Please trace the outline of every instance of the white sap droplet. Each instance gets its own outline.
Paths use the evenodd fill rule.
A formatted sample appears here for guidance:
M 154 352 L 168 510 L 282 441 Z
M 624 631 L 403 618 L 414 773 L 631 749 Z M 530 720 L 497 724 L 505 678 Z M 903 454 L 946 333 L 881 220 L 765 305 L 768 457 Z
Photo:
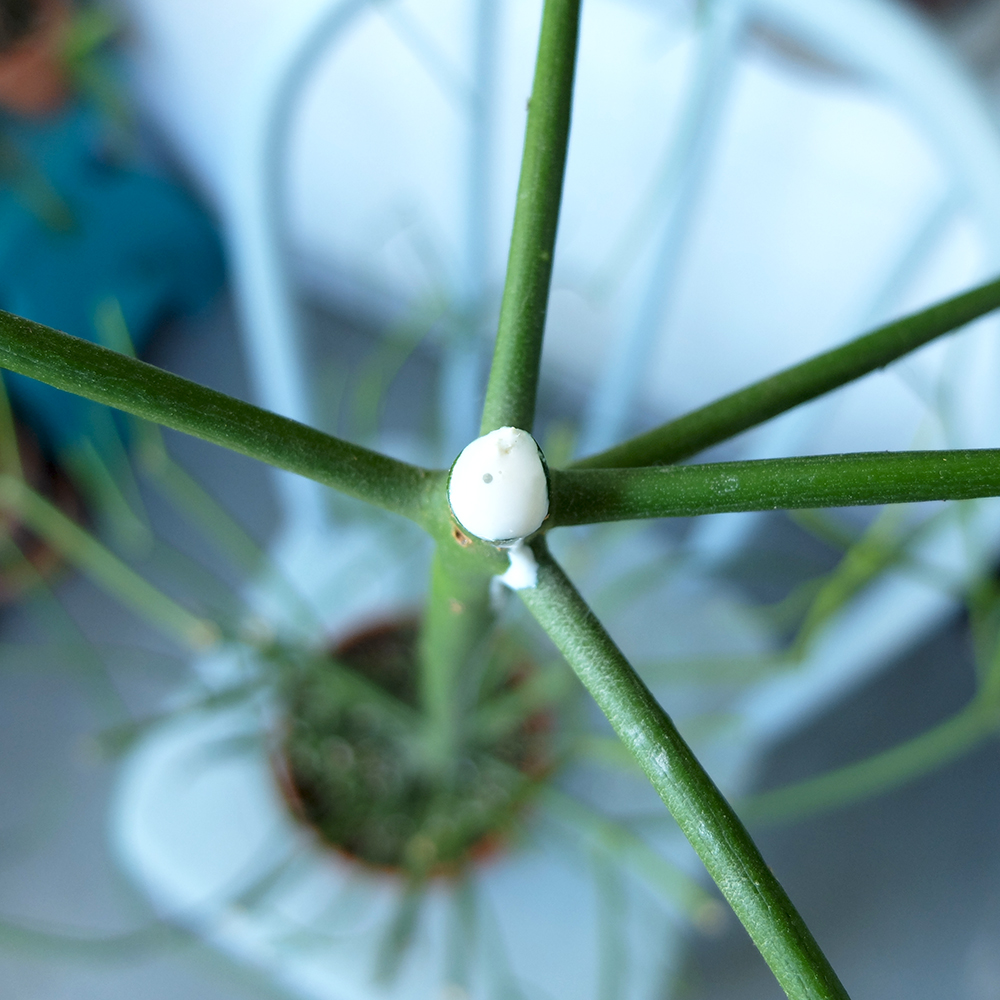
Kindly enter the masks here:
M 519 541 L 508 550 L 509 560 L 509 567 L 505 573 L 495 578 L 514 591 L 537 586 L 538 564 L 533 552 L 523 541 Z
M 517 428 L 503 427 L 477 439 L 463 450 L 452 468 L 448 490 L 450 504 L 455 517 L 466 531 L 480 538 L 494 542 L 514 541 L 530 535 L 540 527 L 548 512 L 548 496 L 545 472 L 536 443 L 530 434 Z

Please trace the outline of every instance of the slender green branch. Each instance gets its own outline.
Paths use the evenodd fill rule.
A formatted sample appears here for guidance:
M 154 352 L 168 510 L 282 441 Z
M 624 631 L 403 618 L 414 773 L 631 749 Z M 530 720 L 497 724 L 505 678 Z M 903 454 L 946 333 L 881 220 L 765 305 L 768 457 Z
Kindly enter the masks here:
M 69 562 L 146 619 L 196 649 L 212 646 L 219 638 L 218 628 L 214 623 L 198 617 L 172 600 L 137 574 L 80 526 L 24 484 L 23 480 L 0 474 L 0 509 L 13 513 L 31 530 L 45 540 Z
M 522 727 L 529 718 L 541 712 L 550 711 L 578 690 L 572 677 L 559 663 L 559 669 L 543 669 L 531 674 L 522 682 L 510 689 L 504 689 L 478 706 L 470 716 L 466 724 L 470 740 L 474 740 L 486 745 Z
M 997 710 L 982 699 L 977 699 L 959 713 L 911 739 L 866 759 L 803 781 L 754 795 L 740 804 L 745 818 L 758 822 L 781 822 L 819 813 L 868 798 L 915 779 L 952 761 L 996 733 L 999 720 Z
M 802 662 L 808 654 L 815 639 L 829 622 L 866 587 L 894 567 L 906 564 L 919 539 L 931 528 L 939 525 L 939 516 L 930 517 L 916 524 L 906 522 L 905 511 L 898 507 L 889 507 L 881 513 L 858 540 L 849 547 L 833 570 L 818 581 L 819 585 L 786 652 L 792 661 Z
M 538 377 L 570 123 L 573 85 L 579 24 L 580 0 L 545 0 L 533 88 L 530 100 L 512 236 L 494 356 L 486 396 L 481 429 L 482 435 L 505 425 L 531 431 L 533 423 Z
M 996 280 L 876 330 L 740 390 L 612 448 L 574 463 L 572 468 L 638 467 L 678 462 L 761 423 L 800 404 L 820 396 L 888 364 L 940 336 L 950 332 L 1000 307 L 1000 280 Z
M 670 720 L 549 553 L 542 538 L 532 544 L 539 565 L 538 586 L 518 591 L 529 609 L 561 651 L 639 763 L 746 928 L 787 995 L 794 1000 L 847 998 L 846 992 L 812 936 L 740 821 Z
M 170 456 L 158 426 L 136 419 L 132 428 L 134 452 L 141 472 L 148 477 L 173 505 L 197 525 L 206 541 L 231 560 L 236 567 L 246 573 L 255 573 L 265 562 L 265 556 L 262 548 L 220 503 Z
M 633 519 L 698 515 L 723 512 L 868 505 L 1000 496 L 1000 449 L 985 450 L 866 453 L 630 469 L 551 470 L 551 506 L 548 527 Z
M 15 424 L 8 397 L 2 378 L 0 378 L 0 472 L 20 478 L 23 474 Z
M 304 476 L 422 523 L 426 520 L 426 500 L 439 474 L 403 463 L 182 378 L 135 359 L 0 310 L 0 366 L 59 388 L 200 438 Z
M 631 869 L 656 890 L 667 902 L 676 907 L 699 927 L 708 928 L 718 925 L 720 916 L 724 915 L 724 904 L 708 892 L 693 878 L 659 854 L 639 836 L 622 823 L 607 817 L 552 785 L 544 785 L 539 792 L 541 801 L 553 814 L 562 819 L 577 833 L 590 840 L 624 867 Z

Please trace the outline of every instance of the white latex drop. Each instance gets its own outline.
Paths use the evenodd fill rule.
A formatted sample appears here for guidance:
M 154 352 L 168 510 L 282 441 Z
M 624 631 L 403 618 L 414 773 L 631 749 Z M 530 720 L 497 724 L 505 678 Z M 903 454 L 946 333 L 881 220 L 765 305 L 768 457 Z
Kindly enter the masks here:
M 463 450 L 452 468 L 449 484 L 449 500 L 453 513 L 463 528 L 472 535 L 493 542 L 511 542 L 528 536 L 540 527 L 548 512 L 548 496 L 545 472 L 536 443 L 528 432 L 512 427 L 504 427 L 476 439 Z
M 508 550 L 509 560 L 509 567 L 505 573 L 495 578 L 514 591 L 537 586 L 538 564 L 532 551 L 523 541 L 518 541 Z

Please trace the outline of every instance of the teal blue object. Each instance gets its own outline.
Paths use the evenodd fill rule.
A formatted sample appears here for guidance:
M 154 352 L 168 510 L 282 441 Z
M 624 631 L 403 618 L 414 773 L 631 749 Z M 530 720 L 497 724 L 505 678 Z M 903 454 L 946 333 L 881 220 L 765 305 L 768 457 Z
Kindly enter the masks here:
M 188 194 L 172 182 L 106 158 L 102 145 L 103 128 L 97 114 L 77 104 L 55 118 L 36 121 L 0 117 L 0 135 L 8 152 L 4 183 L 0 189 L 0 308 L 88 340 L 98 340 L 94 322 L 98 308 L 112 298 L 118 301 L 135 347 L 140 351 L 156 328 L 169 318 L 189 315 L 204 307 L 221 287 L 224 277 L 222 247 L 212 222 Z M 94 404 L 18 375 L 4 372 L 4 381 L 18 414 L 32 426 L 46 447 L 57 454 L 91 435 Z M 63 224 L 38 209 L 37 200 L 24 196 L 33 178 L 42 178 L 70 212 Z

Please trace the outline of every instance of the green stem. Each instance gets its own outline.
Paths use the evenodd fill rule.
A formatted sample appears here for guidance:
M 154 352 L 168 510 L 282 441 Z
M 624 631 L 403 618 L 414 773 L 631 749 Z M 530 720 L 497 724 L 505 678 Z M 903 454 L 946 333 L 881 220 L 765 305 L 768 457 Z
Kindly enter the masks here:
M 892 362 L 932 340 L 954 330 L 1000 307 L 1000 280 L 994 281 L 876 330 L 740 390 L 612 448 L 574 463 L 572 468 L 638 467 L 678 462 L 807 401 L 820 396 Z
M 458 690 L 460 682 L 466 678 L 472 657 L 483 645 L 494 619 L 489 600 L 489 577 L 450 558 L 446 541 L 436 549 L 432 567 L 430 592 L 421 626 L 419 649 L 421 665 L 421 699 L 426 719 L 428 759 L 435 770 L 445 769 L 456 760 L 461 718 Z
M 90 437 L 85 437 L 61 453 L 60 460 L 86 499 L 88 509 L 97 511 L 102 534 L 111 538 L 116 548 L 132 557 L 144 556 L 153 548 L 154 538 L 147 520 L 135 511 L 137 507 L 142 512 L 141 503 L 130 503 L 119 481 Z
M 433 770 L 445 770 L 455 762 L 462 724 L 462 687 L 469 684 L 469 670 L 473 668 L 473 657 L 484 648 L 495 619 L 489 595 L 491 577 L 507 569 L 508 557 L 494 546 L 467 536 L 449 515 L 444 485 L 440 483 L 438 493 L 428 502 L 438 518 L 427 526 L 436 541 L 431 577 L 431 586 L 421 623 L 418 645 L 421 703 L 426 719 L 426 748 L 428 762 Z
M 551 507 L 547 527 L 647 518 L 686 516 L 725 512 L 866 505 L 980 498 L 1000 495 L 1000 449 L 867 453 L 629 469 L 551 470 Z
M 512 689 L 505 689 L 479 705 L 469 717 L 466 726 L 470 739 L 487 746 L 523 726 L 530 717 L 546 712 L 551 712 L 577 690 L 574 679 L 559 663 L 559 669 L 543 669 L 531 674 Z
M 482 418 L 481 435 L 506 425 L 532 431 L 541 353 L 570 124 L 573 85 L 579 25 L 580 0 L 545 0 L 533 87 L 529 104 L 524 149 L 504 291 L 494 354 Z
M 267 411 L 116 352 L 0 310 L 0 366 L 52 385 L 310 478 L 372 504 L 424 523 L 427 517 L 426 500 L 437 479 L 444 475 L 400 462 Z
M 267 563 L 262 549 L 246 530 L 182 467 L 171 458 L 158 426 L 137 419 L 132 429 L 135 453 L 140 470 L 152 481 L 172 504 L 198 526 L 205 540 L 230 559 L 239 570 L 248 574 L 254 573 Z M 301 605 L 303 599 L 298 596 L 296 603 Z
M 12 475 L 17 478 L 21 478 L 23 473 L 21 463 L 15 423 L 4 383 L 0 377 L 0 473 Z
M 144 618 L 196 649 L 209 647 L 219 639 L 218 629 L 214 624 L 191 613 L 143 579 L 81 527 L 29 488 L 20 479 L 0 474 L 0 507 L 16 514 L 28 528 L 45 540 L 64 558 Z
M 541 539 L 532 544 L 539 566 L 538 586 L 517 592 L 572 666 L 624 743 L 628 746 L 745 927 L 791 1000 L 847 998 L 846 992 L 813 937 L 757 849 L 740 820 L 695 757 L 671 721 L 550 555 Z
M 905 564 L 921 536 L 938 523 L 939 518 L 931 517 L 914 526 L 906 523 L 904 511 L 899 508 L 888 508 L 868 527 L 863 536 L 850 546 L 834 569 L 822 579 L 786 652 L 792 662 L 802 662 L 808 654 L 814 640 L 828 622 L 862 590 L 893 567 Z
M 542 803 L 555 815 L 561 818 L 579 835 L 591 840 L 624 867 L 631 869 L 669 903 L 675 906 L 698 926 L 709 927 L 717 924 L 725 905 L 708 892 L 693 878 L 660 855 L 641 838 L 625 825 L 606 816 L 550 784 L 542 787 L 539 793 Z
M 867 798 L 901 785 L 952 761 L 996 733 L 998 721 L 997 709 L 978 697 L 958 714 L 907 741 L 864 760 L 800 782 L 752 796 L 740 804 L 745 818 L 758 822 L 782 822 L 826 811 Z

